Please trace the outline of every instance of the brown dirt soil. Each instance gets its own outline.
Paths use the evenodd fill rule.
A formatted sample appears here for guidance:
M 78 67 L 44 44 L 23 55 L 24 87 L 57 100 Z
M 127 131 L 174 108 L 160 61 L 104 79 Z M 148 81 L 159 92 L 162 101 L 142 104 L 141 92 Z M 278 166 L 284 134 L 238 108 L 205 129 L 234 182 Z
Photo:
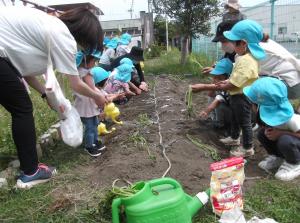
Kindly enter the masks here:
M 150 92 L 134 97 L 125 105 L 119 107 L 121 111 L 121 115 L 120 119 L 124 121 L 123 126 L 115 126 L 117 131 L 103 138 L 108 149 L 106 153 L 99 158 L 95 159 L 88 165 L 82 167 L 82 171 L 88 175 L 89 181 L 103 189 L 109 188 L 115 179 L 123 179 L 133 182 L 152 179 L 161 177 L 168 167 L 168 163 L 164 158 L 162 154 L 162 150 L 159 144 L 158 126 L 156 114 L 156 108 L 159 115 L 163 142 L 166 147 L 167 156 L 171 159 L 172 167 L 167 176 L 177 179 L 183 186 L 187 192 L 193 194 L 208 188 L 211 174 L 208 166 L 214 161 L 209 157 L 205 156 L 205 153 L 199 149 L 187 139 L 186 134 L 190 135 L 201 140 L 205 143 L 217 148 L 219 153 L 222 158 L 228 157 L 228 151 L 223 145 L 218 142 L 219 137 L 213 129 L 200 124 L 197 117 L 192 118 L 188 118 L 185 103 L 185 94 L 189 83 L 196 83 L 195 79 L 178 80 L 163 75 L 158 77 L 149 77 L 150 82 L 155 82 L 154 87 Z M 250 179 L 246 183 L 246 189 L 254 183 L 256 178 L 266 177 L 267 175 L 257 168 L 257 164 L 265 152 L 256 145 L 256 155 L 247 162 L 245 170 L 246 177 Z M 193 94 L 194 111 L 198 111 L 206 106 L 206 100 L 205 93 Z M 149 125 L 142 125 L 138 120 L 140 114 L 147 114 L 152 123 Z M 147 145 L 134 144 L 132 139 L 134 135 L 143 137 L 147 141 Z M 157 100 L 157 106 L 154 105 Z

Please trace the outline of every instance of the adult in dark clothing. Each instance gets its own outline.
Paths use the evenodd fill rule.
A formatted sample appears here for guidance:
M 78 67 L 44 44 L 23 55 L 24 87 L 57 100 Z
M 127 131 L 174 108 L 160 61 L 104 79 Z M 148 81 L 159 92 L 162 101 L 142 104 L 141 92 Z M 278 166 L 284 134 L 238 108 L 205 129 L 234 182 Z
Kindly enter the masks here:
M 120 61 L 124 58 L 128 58 L 132 60 L 134 64 L 135 68 L 135 70 L 132 74 L 131 82 L 140 89 L 144 91 L 148 91 L 148 87 L 145 81 L 144 74 L 141 67 L 140 62 L 143 61 L 144 61 L 143 54 L 143 49 L 139 47 L 134 46 L 129 53 L 126 54 L 116 58 L 112 61 L 111 66 L 111 71 L 120 65 Z

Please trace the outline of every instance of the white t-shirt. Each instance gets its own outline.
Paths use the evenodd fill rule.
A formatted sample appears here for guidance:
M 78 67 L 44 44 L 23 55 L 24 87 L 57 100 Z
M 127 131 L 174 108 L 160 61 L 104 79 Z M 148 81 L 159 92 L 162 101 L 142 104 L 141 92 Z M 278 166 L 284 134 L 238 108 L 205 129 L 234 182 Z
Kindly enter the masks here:
M 119 57 L 124 55 L 131 52 L 129 51 L 131 50 L 129 46 L 127 45 L 119 45 L 116 50 L 116 57 Z
M 106 49 L 104 53 L 102 55 L 100 59 L 100 63 L 103 64 L 111 65 L 109 64 L 111 64 L 111 60 L 115 57 L 115 50 L 111 48 L 107 48 L 109 49 Z
M 23 76 L 40 75 L 46 72 L 48 57 L 48 39 L 51 40 L 50 52 L 54 69 L 61 73 L 73 75 L 78 75 L 75 61 L 77 49 L 76 41 L 75 40 L 65 24 L 57 18 L 49 15 L 37 9 L 22 7 L 0 7 L 0 57 L 7 57 L 15 67 L 21 74 Z
M 74 102 L 74 106 L 78 112 L 81 118 L 82 117 L 88 118 L 96 116 L 100 114 L 100 111 L 98 107 L 93 99 L 82 95 L 78 93 L 74 92 L 75 99 Z M 80 78 L 82 78 L 89 74 L 89 75 L 93 75 L 89 72 L 89 69 L 87 69 L 80 67 L 78 70 Z
M 260 75 L 266 75 L 278 77 L 286 82 L 289 87 L 292 87 L 300 83 L 300 60 L 296 58 L 288 51 L 282 46 L 274 41 L 270 39 L 266 42 L 259 42 L 260 46 L 265 50 L 266 54 L 266 59 L 260 61 Z
M 294 114 L 291 119 L 287 122 L 279 126 L 276 126 L 276 128 L 283 130 L 294 132 L 296 132 L 300 131 L 300 115 L 298 114 Z

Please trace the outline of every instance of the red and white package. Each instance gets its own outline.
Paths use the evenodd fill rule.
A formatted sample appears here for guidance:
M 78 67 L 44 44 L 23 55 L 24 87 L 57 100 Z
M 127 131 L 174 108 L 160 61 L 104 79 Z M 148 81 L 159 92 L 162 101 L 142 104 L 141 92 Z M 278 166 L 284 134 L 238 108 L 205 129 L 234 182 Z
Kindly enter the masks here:
M 219 162 L 213 163 L 210 165 L 210 169 L 212 172 L 211 182 L 210 185 L 211 193 L 210 197 L 213 208 L 214 213 L 220 216 L 223 212 L 228 211 L 238 206 L 241 210 L 243 209 L 242 186 L 245 178 L 244 171 L 244 159 L 240 157 L 231 158 L 225 159 Z

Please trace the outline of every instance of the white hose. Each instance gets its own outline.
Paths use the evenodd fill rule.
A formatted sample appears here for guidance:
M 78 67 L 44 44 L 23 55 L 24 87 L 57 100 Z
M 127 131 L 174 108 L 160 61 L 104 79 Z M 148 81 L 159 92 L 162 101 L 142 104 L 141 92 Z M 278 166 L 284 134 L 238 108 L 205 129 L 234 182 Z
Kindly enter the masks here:
M 162 149 L 162 152 L 164 157 L 167 161 L 168 163 L 168 167 L 167 169 L 162 176 L 164 178 L 168 173 L 172 167 L 171 161 L 170 160 L 166 154 L 166 148 L 163 143 L 163 138 L 161 132 L 161 128 L 159 115 L 157 101 L 156 92 L 156 88 L 157 78 L 155 78 L 154 91 L 154 98 L 155 108 L 155 112 L 157 119 L 158 130 L 159 138 L 159 144 Z

